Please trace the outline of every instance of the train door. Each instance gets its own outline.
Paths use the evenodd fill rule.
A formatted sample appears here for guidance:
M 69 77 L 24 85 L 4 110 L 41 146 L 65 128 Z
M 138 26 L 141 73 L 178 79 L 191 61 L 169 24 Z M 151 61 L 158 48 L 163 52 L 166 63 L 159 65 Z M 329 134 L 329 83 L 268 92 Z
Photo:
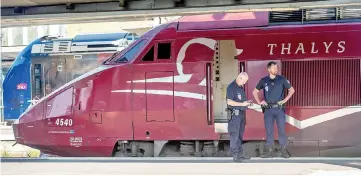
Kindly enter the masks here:
M 43 107 L 43 103 L 39 103 L 34 109 L 31 113 L 33 113 L 31 115 L 33 120 L 27 123 L 24 123 L 23 133 L 24 135 L 24 139 L 28 139 L 27 143 L 30 144 L 41 144 L 44 142 L 45 136 L 44 128 L 43 111 L 44 111 Z M 30 100 L 26 100 L 30 103 L 35 103 L 35 102 L 43 97 L 43 72 L 44 64 L 41 62 L 36 62 L 36 61 L 32 63 L 31 68 L 31 85 L 30 83 L 31 88 L 29 88 L 31 91 L 31 95 Z M 22 91 L 19 95 L 20 103 L 24 103 L 24 95 Z M 23 89 L 23 88 L 19 86 L 23 86 L 18 84 L 18 90 L 19 89 Z
M 38 62 L 34 62 L 32 65 L 32 72 L 31 70 L 32 75 L 32 79 L 31 88 L 32 92 L 31 101 L 33 103 L 38 100 L 42 98 L 44 95 L 44 87 L 45 89 L 44 82 L 44 78 L 45 80 L 44 73 L 44 64 L 46 63 Z
M 163 127 L 172 128 L 172 125 L 175 120 L 174 111 L 174 75 L 177 71 L 172 62 L 174 58 L 171 55 L 171 50 L 173 41 L 160 41 L 146 49 L 146 53 L 140 59 L 143 64 L 134 64 L 133 67 L 133 92 L 133 104 L 134 138 L 137 140 L 155 137 L 160 138 L 167 138 L 168 134 L 162 131 L 169 131 Z

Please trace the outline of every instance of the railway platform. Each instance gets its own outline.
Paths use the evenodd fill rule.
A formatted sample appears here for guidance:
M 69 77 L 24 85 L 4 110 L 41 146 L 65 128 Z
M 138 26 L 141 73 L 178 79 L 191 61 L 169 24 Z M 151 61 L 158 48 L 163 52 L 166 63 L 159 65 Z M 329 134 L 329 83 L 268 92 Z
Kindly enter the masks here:
M 27 175 L 58 175 L 69 174 L 73 175 L 77 174 L 86 175 L 150 175 L 183 175 L 187 174 L 198 175 L 290 175 L 305 175 L 309 176 L 322 175 L 332 176 L 335 175 L 339 176 L 348 175 L 361 175 L 361 158 L 287 158 L 289 159 L 277 158 L 266 159 L 260 158 L 253 158 L 242 163 L 234 163 L 231 158 L 68 158 L 50 157 L 48 158 L 2 158 L 2 175 L 12 175 L 16 174 Z

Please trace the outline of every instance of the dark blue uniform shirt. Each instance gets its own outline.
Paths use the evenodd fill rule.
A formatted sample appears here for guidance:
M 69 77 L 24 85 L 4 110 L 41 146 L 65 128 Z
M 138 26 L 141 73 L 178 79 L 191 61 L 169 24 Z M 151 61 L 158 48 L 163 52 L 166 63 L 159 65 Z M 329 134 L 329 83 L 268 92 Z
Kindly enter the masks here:
M 273 79 L 272 79 L 268 76 L 265 77 L 260 80 L 256 86 L 256 89 L 260 90 L 263 89 L 265 100 L 268 103 L 276 103 L 284 99 L 284 88 L 288 89 L 292 87 L 288 80 L 284 77 L 280 75 L 275 75 L 277 76 Z
M 246 94 L 243 86 L 239 86 L 236 82 L 235 80 L 228 85 L 227 90 L 226 98 L 238 102 L 242 102 L 246 101 Z M 236 109 L 244 110 L 247 108 L 244 106 L 232 106 L 228 105 L 228 106 Z

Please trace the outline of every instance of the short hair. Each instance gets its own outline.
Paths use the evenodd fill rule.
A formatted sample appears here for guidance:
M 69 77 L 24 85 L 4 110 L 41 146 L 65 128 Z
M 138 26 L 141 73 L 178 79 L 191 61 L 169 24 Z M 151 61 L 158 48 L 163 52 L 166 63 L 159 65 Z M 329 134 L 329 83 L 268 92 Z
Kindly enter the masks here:
M 273 65 L 277 65 L 277 63 L 273 61 L 270 61 L 269 63 L 268 61 L 267 68 L 269 68 Z
M 248 74 L 245 72 L 241 72 L 240 74 L 239 72 L 238 78 L 243 77 L 244 77 L 248 78 Z

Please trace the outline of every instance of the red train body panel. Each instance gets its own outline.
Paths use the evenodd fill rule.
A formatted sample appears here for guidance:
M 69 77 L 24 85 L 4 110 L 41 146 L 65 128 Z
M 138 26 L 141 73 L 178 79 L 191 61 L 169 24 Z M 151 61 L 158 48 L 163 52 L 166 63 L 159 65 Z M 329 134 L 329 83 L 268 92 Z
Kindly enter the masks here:
M 357 135 L 361 133 L 361 118 L 360 69 L 361 23 L 357 22 L 302 25 L 269 26 L 268 12 L 249 13 L 205 15 L 185 17 L 177 21 L 154 28 L 130 46 L 95 70 L 84 75 L 60 88 L 29 109 L 13 125 L 17 142 L 40 149 L 42 152 L 65 156 L 170 156 L 175 153 L 179 155 L 200 155 L 207 156 L 207 145 L 212 147 L 210 156 L 220 155 L 221 151 L 227 151 L 227 125 L 224 118 L 224 87 L 242 70 L 249 74 L 249 81 L 246 85 L 247 99 L 253 99 L 252 92 L 260 78 L 267 76 L 266 63 L 271 60 L 279 62 L 281 74 L 286 76 L 295 88 L 296 92 L 287 105 L 287 133 L 290 143 L 289 152 L 295 156 L 355 156 L 361 150 L 358 146 L 361 142 Z M 247 124 L 244 139 L 249 152 L 257 155 L 263 150 L 260 146 L 265 138 L 263 115 L 259 106 L 255 104 L 246 111 Z M 183 146 L 189 146 L 193 150 L 187 153 Z M 277 127 L 275 133 L 277 139 Z

